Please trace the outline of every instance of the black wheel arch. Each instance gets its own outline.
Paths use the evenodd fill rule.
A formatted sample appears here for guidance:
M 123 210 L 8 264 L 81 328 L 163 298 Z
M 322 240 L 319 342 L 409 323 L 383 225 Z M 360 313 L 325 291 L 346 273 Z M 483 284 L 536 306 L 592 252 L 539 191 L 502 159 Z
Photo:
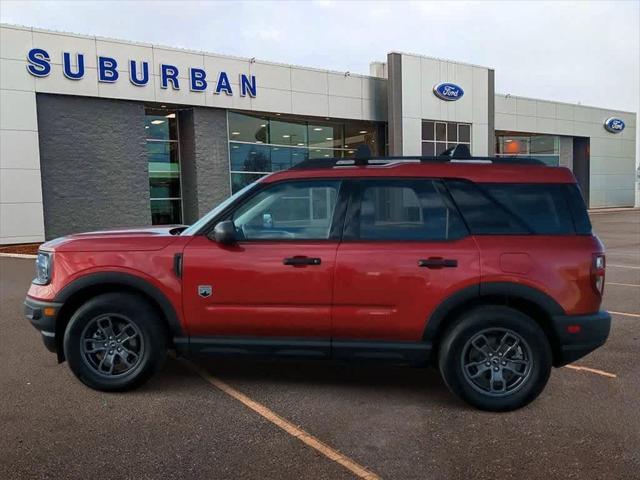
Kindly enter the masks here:
M 171 302 L 158 288 L 144 279 L 133 274 L 118 272 L 97 272 L 82 277 L 66 285 L 56 296 L 54 301 L 63 304 L 56 319 L 56 335 L 58 362 L 64 361 L 64 355 L 61 342 L 64 335 L 65 328 L 74 312 L 89 299 L 101 294 L 111 292 L 123 292 L 136 293 L 144 298 L 157 309 L 170 333 L 170 340 L 175 337 L 184 335 L 181 323 Z
M 560 349 L 560 343 L 552 326 L 552 317 L 567 314 L 557 301 L 547 294 L 536 288 L 521 284 L 509 282 L 486 282 L 472 285 L 459 290 L 442 301 L 428 318 L 423 335 L 423 341 L 432 343 L 435 347 L 433 352 L 435 353 L 440 340 L 459 315 L 477 306 L 486 305 L 502 305 L 511 307 L 524 313 L 535 320 L 544 331 L 550 343 L 555 359 Z

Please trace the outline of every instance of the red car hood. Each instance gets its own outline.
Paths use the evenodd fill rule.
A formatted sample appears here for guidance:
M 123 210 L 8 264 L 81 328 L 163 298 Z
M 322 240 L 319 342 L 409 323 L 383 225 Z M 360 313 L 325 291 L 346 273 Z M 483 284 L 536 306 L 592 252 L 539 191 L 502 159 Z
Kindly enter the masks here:
M 127 228 L 74 234 L 52 240 L 43 244 L 40 248 L 47 251 L 133 251 L 159 250 L 167 246 L 177 238 L 176 233 L 186 227 L 180 225 L 134 228 Z

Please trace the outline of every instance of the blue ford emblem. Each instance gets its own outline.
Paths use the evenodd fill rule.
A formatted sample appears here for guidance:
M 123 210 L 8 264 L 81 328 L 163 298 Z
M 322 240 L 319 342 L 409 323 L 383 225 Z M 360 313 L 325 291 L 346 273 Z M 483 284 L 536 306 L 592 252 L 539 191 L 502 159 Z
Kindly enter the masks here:
M 436 96 L 443 100 L 448 101 L 452 101 L 459 100 L 464 94 L 464 90 L 459 86 L 452 83 L 441 83 L 434 86 L 433 91 Z
M 619 133 L 623 131 L 625 127 L 625 124 L 623 120 L 614 117 L 610 117 L 605 121 L 604 126 L 606 130 L 612 133 Z

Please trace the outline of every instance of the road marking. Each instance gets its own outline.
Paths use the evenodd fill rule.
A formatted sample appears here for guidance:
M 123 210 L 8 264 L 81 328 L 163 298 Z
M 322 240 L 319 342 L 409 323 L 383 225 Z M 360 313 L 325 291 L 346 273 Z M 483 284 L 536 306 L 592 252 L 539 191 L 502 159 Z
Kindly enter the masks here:
M 640 318 L 640 314 L 628 313 L 621 312 L 609 311 L 610 314 L 614 314 L 617 315 L 635 317 Z
M 215 377 L 205 370 L 186 359 L 180 357 L 180 360 L 203 379 L 223 392 L 237 400 L 269 421 L 284 431 L 325 456 L 331 460 L 339 464 L 360 478 L 368 480 L 381 480 L 378 475 L 370 471 L 353 460 L 322 442 L 317 438 L 291 423 L 260 403 L 253 400 L 241 392 Z
M 622 286 L 635 287 L 639 288 L 640 286 L 640 285 L 634 284 L 621 283 L 611 282 L 606 282 L 606 285 L 613 285 Z
M 32 254 L 28 254 L 8 253 L 0 252 L 0 257 L 9 258 L 33 259 L 37 258 L 37 256 Z
M 640 269 L 640 266 L 628 266 L 616 264 L 606 264 L 606 267 L 622 268 L 635 269 Z
M 568 368 L 574 370 L 580 371 L 584 371 L 611 378 L 617 378 L 616 374 L 611 373 L 596 369 L 574 365 L 565 365 L 565 368 Z

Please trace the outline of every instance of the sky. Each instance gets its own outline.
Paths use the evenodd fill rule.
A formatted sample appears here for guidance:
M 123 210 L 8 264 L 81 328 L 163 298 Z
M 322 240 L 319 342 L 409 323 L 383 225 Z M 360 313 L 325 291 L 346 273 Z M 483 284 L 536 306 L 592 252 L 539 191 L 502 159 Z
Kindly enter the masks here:
M 495 68 L 496 92 L 632 111 L 640 111 L 640 0 L 622 0 L 607 2 L 536 1 L 532 2 L 448 1 L 442 2 L 291 1 L 227 2 L 115 1 L 37 2 L 0 0 L 0 22 L 84 34 L 95 35 L 314 67 L 368 74 L 370 61 L 385 61 L 389 51 L 416 53 Z

